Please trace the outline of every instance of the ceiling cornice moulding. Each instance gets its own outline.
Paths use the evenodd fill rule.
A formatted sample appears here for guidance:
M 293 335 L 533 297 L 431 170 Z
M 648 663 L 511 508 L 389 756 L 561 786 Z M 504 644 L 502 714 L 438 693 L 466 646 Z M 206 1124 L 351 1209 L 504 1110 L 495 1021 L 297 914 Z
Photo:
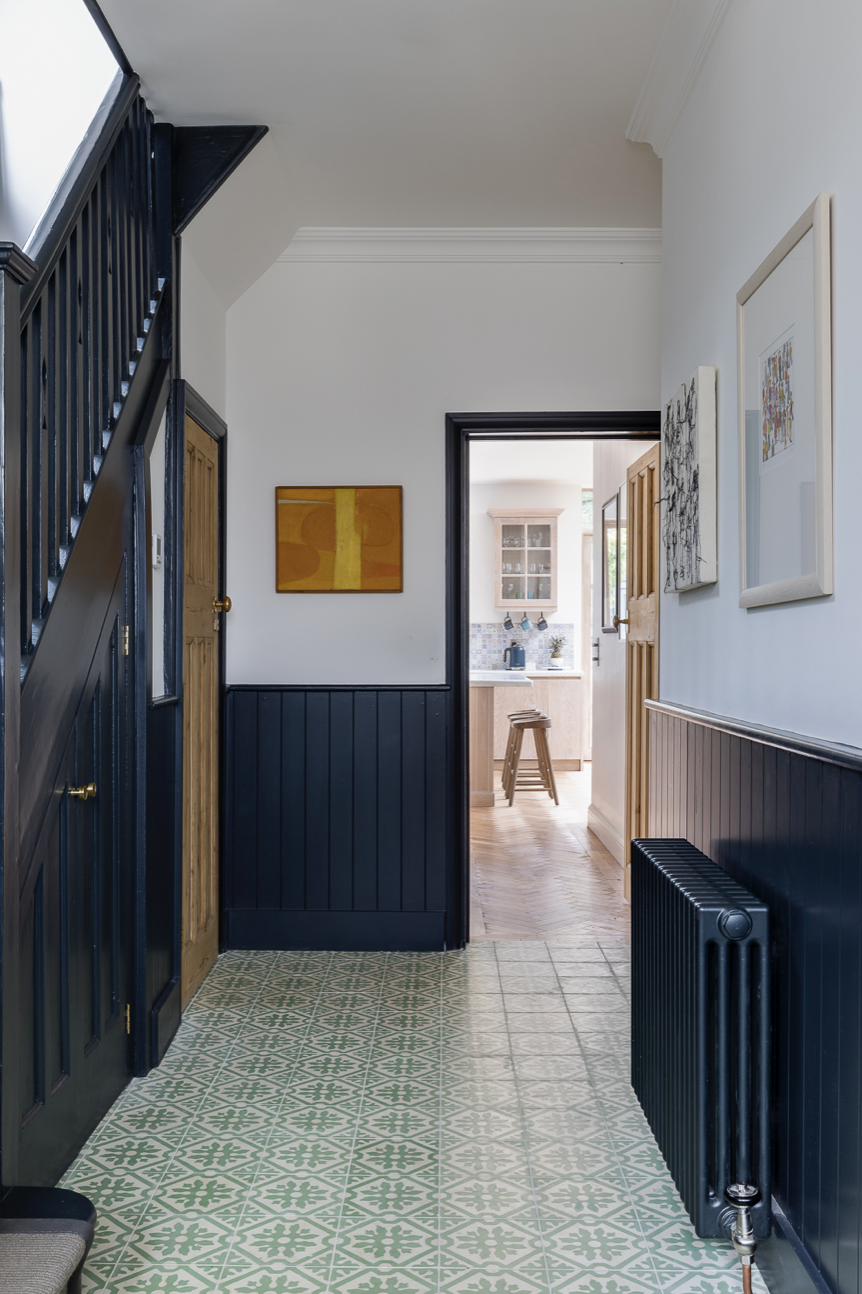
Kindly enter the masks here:
M 277 259 L 282 263 L 318 262 L 495 263 L 557 263 L 572 262 L 661 263 L 661 230 L 653 228 L 417 228 L 348 228 L 300 227 L 287 249 Z
M 660 158 L 664 157 L 668 145 L 708 55 L 731 0 L 674 0 L 652 63 L 627 129 L 626 138 L 635 142 L 648 142 Z

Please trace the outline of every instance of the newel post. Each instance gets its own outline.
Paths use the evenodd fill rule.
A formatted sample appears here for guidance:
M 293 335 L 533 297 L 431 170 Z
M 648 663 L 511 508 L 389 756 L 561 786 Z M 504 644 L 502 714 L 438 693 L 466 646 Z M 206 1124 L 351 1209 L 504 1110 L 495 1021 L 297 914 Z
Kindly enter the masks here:
M 17 1097 L 18 1033 L 18 981 L 19 807 L 18 770 L 20 733 L 21 653 L 21 546 L 20 523 L 22 412 L 20 287 L 32 277 L 37 267 L 14 243 L 0 243 L 0 900 L 2 907 L 2 944 L 0 951 L 0 992 L 2 996 L 2 1034 L 0 1038 L 0 1095 L 2 1099 L 2 1120 L 0 1124 L 0 1180 L 4 1186 L 16 1183 L 17 1122 L 20 1116 Z

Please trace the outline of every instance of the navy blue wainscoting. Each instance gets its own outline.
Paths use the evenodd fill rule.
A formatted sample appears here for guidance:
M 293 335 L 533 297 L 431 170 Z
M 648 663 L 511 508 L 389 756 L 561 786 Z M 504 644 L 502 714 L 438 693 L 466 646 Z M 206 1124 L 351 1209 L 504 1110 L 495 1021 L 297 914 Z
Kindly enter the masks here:
M 447 857 L 450 861 L 451 804 L 447 781 L 447 713 L 451 696 L 449 688 L 243 687 L 226 689 L 226 790 L 223 945 L 235 949 L 441 950 L 446 946 Z
M 684 837 L 770 905 L 773 934 L 773 1069 L 775 1237 L 761 1256 L 766 1278 L 785 1293 L 815 1289 L 857 1294 L 861 1287 L 860 1242 L 862 1223 L 862 752 L 754 728 L 660 703 L 651 703 L 651 837 Z

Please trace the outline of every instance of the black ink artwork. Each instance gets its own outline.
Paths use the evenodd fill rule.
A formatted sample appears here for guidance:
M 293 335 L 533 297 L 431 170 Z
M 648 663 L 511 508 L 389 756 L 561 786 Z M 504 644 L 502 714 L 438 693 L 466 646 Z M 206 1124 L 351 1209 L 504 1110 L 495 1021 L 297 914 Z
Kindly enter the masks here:
M 699 480 L 699 462 L 697 438 L 697 384 L 695 375 L 677 393 L 666 407 L 662 435 L 662 464 L 664 512 L 662 535 L 665 551 L 665 591 L 687 589 L 700 583 L 701 554 Z

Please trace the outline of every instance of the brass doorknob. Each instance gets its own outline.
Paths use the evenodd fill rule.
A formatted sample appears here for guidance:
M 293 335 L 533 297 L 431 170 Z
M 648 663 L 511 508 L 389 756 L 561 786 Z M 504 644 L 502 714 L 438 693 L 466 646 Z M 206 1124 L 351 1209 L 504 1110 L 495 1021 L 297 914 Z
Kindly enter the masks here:
M 70 797 L 78 798 L 84 801 L 90 798 L 95 799 L 97 791 L 96 783 L 92 782 L 85 786 L 77 788 L 70 788 L 69 793 Z
M 222 611 L 227 612 L 231 611 L 232 603 L 230 597 L 226 595 L 223 600 L 213 598 L 213 611 L 217 613 Z
M 629 618 L 622 619 L 618 615 L 614 615 L 612 623 L 613 623 L 613 628 L 617 629 L 621 625 L 629 625 Z

